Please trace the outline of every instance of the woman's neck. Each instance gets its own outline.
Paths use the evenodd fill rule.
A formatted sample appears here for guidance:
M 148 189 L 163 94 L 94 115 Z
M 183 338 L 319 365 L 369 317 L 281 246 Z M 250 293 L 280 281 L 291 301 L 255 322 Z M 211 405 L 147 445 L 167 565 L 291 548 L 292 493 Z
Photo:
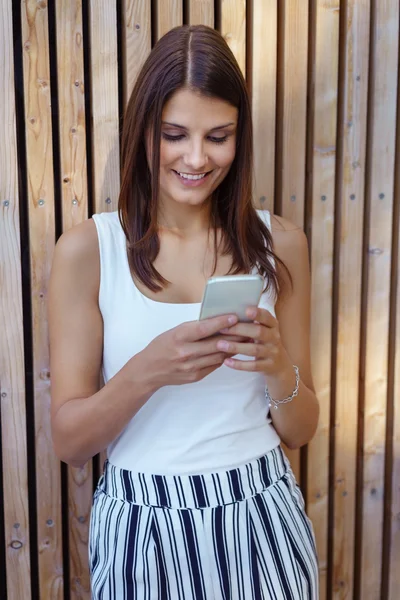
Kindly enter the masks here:
M 184 237 L 195 235 L 209 230 L 211 221 L 211 203 L 203 204 L 199 206 L 194 206 L 186 204 L 176 203 L 160 203 L 158 214 L 158 223 L 160 230 L 168 230 Z

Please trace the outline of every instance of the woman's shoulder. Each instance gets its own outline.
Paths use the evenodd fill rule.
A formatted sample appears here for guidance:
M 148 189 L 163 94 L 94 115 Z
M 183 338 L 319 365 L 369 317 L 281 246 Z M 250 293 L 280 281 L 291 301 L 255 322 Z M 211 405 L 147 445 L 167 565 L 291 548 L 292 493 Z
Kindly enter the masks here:
M 290 270 L 298 268 L 308 268 L 308 243 L 307 238 L 302 228 L 285 218 L 271 213 L 271 232 L 274 252 L 286 265 Z
M 271 233 L 275 251 L 280 248 L 285 251 L 286 249 L 290 251 L 297 248 L 306 245 L 307 247 L 307 239 L 302 228 L 283 217 L 272 213 L 268 210 L 257 209 L 257 213 L 259 217 L 267 226 Z
M 96 227 L 94 220 L 90 218 L 74 226 L 62 234 L 58 240 L 56 246 L 56 251 L 66 259 L 71 260 L 75 260 L 84 259 L 89 260 L 95 258 L 96 254 L 98 254 L 98 239 Z
M 62 234 L 58 240 L 56 245 L 53 262 L 53 270 L 55 270 L 75 275 L 75 281 L 82 285 L 97 285 L 99 280 L 100 260 L 98 238 L 95 224 L 93 219 L 88 219 L 74 226 Z

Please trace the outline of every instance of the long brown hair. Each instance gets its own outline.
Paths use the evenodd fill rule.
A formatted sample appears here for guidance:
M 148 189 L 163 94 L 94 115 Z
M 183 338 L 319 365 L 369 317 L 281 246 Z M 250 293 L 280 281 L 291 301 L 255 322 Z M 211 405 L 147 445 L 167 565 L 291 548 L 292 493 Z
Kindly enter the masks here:
M 157 226 L 162 111 L 165 104 L 176 91 L 185 87 L 196 91 L 207 97 L 215 97 L 225 101 L 238 109 L 238 117 L 235 158 L 227 175 L 213 194 L 210 225 L 216 231 L 217 223 L 222 231 L 223 253 L 232 256 L 231 273 L 248 272 L 256 266 L 273 292 L 278 293 L 280 281 L 273 261 L 281 263 L 272 250 L 272 235 L 258 216 L 252 202 L 253 143 L 251 109 L 245 82 L 234 55 L 221 35 L 213 29 L 202 25 L 176 27 L 163 36 L 156 44 L 146 61 L 138 77 L 126 109 L 124 120 L 122 140 L 122 180 L 119 201 L 119 216 L 127 241 L 128 258 L 132 273 L 148 288 L 156 292 L 162 290 L 168 283 L 153 266 L 160 248 Z M 150 169 L 147 161 L 145 140 L 146 134 L 151 128 L 152 134 L 152 163 Z

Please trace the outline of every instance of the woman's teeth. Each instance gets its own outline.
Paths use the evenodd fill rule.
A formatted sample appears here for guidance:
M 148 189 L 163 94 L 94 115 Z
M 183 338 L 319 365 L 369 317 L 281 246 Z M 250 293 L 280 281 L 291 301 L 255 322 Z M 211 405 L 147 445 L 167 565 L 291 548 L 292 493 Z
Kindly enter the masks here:
M 182 178 L 192 180 L 198 180 L 204 178 L 207 174 L 208 173 L 198 174 L 198 175 L 183 173 L 177 171 L 177 172 Z

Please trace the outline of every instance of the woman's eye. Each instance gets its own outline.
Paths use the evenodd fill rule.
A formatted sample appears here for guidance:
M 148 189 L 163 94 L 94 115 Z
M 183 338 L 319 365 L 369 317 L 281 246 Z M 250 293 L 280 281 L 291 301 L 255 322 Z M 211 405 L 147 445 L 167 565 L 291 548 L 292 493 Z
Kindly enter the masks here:
M 162 138 L 167 141 L 170 142 L 176 142 L 181 141 L 186 136 L 183 134 L 174 135 L 163 132 L 162 134 Z M 216 144 L 221 144 L 228 140 L 228 136 L 218 137 L 212 136 L 208 136 L 208 140 Z
M 162 136 L 164 140 L 172 142 L 176 142 L 181 140 L 185 137 L 184 136 L 183 134 L 176 135 L 173 135 L 165 133 L 162 133 Z
M 213 143 L 220 144 L 224 143 L 228 138 L 228 136 L 224 136 L 222 137 L 209 137 L 209 140 L 213 142 Z

